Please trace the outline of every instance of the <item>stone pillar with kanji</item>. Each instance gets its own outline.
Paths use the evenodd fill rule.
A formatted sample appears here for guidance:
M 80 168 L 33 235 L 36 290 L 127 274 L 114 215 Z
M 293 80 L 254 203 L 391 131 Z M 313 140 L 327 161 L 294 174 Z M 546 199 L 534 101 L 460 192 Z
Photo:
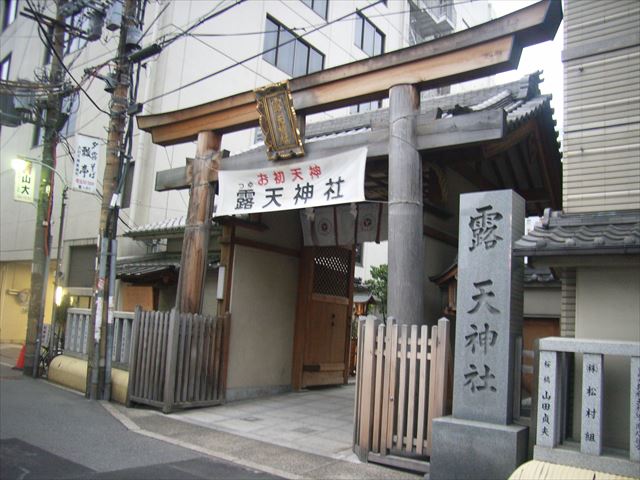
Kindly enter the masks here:
M 472 479 L 507 478 L 527 457 L 528 428 L 513 424 L 514 408 L 519 408 L 518 401 L 519 349 L 522 333 L 523 287 L 523 259 L 512 255 L 512 244 L 524 234 L 525 201 L 512 190 L 502 190 L 461 195 L 459 225 L 457 307 L 452 415 L 434 420 L 430 476 L 431 480 L 458 478 Z

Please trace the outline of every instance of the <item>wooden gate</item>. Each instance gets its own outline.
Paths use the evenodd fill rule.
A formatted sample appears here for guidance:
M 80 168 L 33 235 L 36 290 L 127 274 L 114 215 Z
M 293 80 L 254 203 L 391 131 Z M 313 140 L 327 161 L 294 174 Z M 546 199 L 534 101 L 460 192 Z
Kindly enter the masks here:
M 303 253 L 301 264 L 301 280 L 294 351 L 300 353 L 292 373 L 294 389 L 312 386 L 343 384 L 347 382 L 351 309 L 353 292 L 354 255 L 352 249 L 340 247 L 307 247 Z
M 162 409 L 165 414 L 177 408 L 185 408 L 216 405 L 222 403 L 225 397 L 223 372 L 226 359 L 226 336 L 229 330 L 229 314 L 223 317 L 218 317 L 181 313 L 174 310 L 170 312 L 144 311 L 137 309 L 133 325 L 127 403 L 141 403 Z
M 450 385 L 450 364 L 449 321 L 443 317 L 433 328 L 429 339 L 427 326 L 407 325 L 398 326 L 390 317 L 386 326 L 374 317 L 369 317 L 359 323 L 358 342 L 357 385 L 354 424 L 354 451 L 362 461 L 371 461 L 424 472 L 428 471 L 427 459 L 431 452 L 432 419 L 447 414 Z

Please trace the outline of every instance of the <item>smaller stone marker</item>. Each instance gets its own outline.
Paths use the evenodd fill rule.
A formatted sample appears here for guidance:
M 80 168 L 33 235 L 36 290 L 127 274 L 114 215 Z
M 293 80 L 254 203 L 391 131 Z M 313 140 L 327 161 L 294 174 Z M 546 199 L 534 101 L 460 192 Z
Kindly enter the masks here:
M 522 334 L 523 282 L 523 260 L 512 255 L 512 243 L 524 234 L 525 201 L 511 190 L 462 194 L 460 201 L 456 335 L 453 388 L 453 415 L 434 420 L 430 476 L 431 480 L 458 478 L 473 479 L 506 478 L 526 459 L 528 427 L 512 425 L 513 414 L 515 355 L 517 340 Z

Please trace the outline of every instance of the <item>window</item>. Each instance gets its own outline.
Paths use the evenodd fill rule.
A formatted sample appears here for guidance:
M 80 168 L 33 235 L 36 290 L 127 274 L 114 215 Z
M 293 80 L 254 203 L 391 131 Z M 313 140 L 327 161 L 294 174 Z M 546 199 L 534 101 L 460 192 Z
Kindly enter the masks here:
M 14 22 L 17 16 L 18 8 L 18 0 L 4 0 L 4 5 L 2 26 L 2 30 L 6 29 L 10 24 Z
M 11 54 L 10 54 L 0 61 L 0 80 L 9 80 L 9 72 L 11 61 Z M 5 106 L 5 102 L 12 104 L 11 96 L 2 95 L 2 108 L 6 108 Z
M 33 136 L 32 141 L 32 148 L 34 148 L 43 144 L 44 138 L 44 129 L 42 125 L 36 124 L 34 124 Z M 40 116 L 37 118 L 45 118 Z
M 87 245 L 85 246 L 70 246 L 70 252 L 69 269 L 67 279 L 67 286 L 72 287 L 91 288 L 94 286 L 95 274 L 96 245 Z
M 361 104 L 350 106 L 350 114 L 360 113 L 375 110 L 382 108 L 382 100 L 373 100 L 375 101 L 361 103 Z
M 64 55 L 74 52 L 82 48 L 87 44 L 87 40 L 71 33 L 67 29 L 64 34 Z M 81 13 L 78 13 L 70 18 L 66 23 L 77 30 L 84 31 L 88 26 L 88 18 Z
M 361 13 L 359 11 L 356 15 L 355 30 L 355 44 L 369 56 L 372 56 L 382 54 L 384 50 L 385 35 Z
M 324 66 L 324 55 L 319 51 L 298 37 L 280 23 L 268 16 L 266 22 L 266 32 L 265 37 L 263 59 L 290 75 L 294 77 L 300 76 L 322 70 Z
M 328 0 L 302 0 L 303 3 L 313 10 L 320 16 L 326 20 L 327 19 L 328 5 Z
M 43 66 L 47 66 L 50 65 L 52 57 L 52 50 L 50 46 L 48 45 L 46 41 L 45 40 L 44 45 L 45 47 L 43 61 Z M 50 27 L 49 26 L 47 36 L 48 34 L 48 38 L 53 39 L 53 27 Z
M 8 80 L 9 78 L 9 72 L 11 61 L 11 54 L 8 54 L 0 63 L 0 80 Z
M 79 98 L 78 94 L 73 94 L 73 95 L 63 98 L 62 113 L 67 115 L 67 119 L 61 131 L 61 136 L 68 137 L 74 134 L 76 129 L 76 124 L 77 114 L 79 107 Z
M 360 48 L 369 56 L 380 55 L 384 52 L 385 35 L 372 23 L 363 15 L 358 12 L 356 16 L 355 29 L 355 36 L 354 40 L 356 45 Z M 382 101 L 373 101 L 359 104 L 351 107 L 350 114 L 375 110 L 382 107 Z

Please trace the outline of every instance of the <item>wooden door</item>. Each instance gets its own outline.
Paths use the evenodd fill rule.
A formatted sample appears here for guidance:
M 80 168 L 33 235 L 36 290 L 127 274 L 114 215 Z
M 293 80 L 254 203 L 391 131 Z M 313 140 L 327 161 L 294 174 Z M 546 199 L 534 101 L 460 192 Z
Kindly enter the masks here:
M 297 340 L 302 344 L 301 387 L 338 384 L 345 383 L 348 377 L 348 362 L 352 297 L 353 273 L 353 250 L 337 247 L 315 247 L 309 255 L 305 256 L 307 265 L 303 267 L 309 281 L 303 283 L 307 290 L 302 297 L 306 306 L 299 309 L 304 325 L 302 337 Z

